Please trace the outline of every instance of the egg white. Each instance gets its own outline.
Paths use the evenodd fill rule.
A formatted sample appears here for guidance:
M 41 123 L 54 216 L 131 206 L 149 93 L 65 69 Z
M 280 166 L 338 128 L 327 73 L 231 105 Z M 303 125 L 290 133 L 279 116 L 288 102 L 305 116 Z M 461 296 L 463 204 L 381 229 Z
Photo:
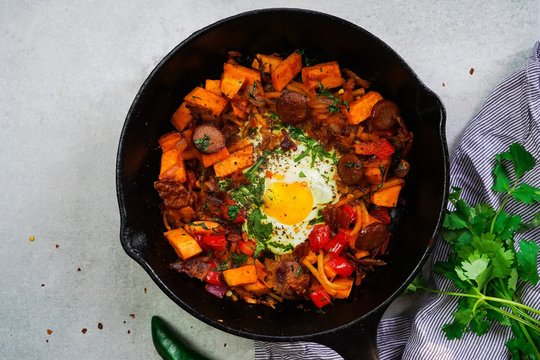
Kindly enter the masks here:
M 272 153 L 263 166 L 259 169 L 258 176 L 265 176 L 265 193 L 274 182 L 292 183 L 297 182 L 305 182 L 310 190 L 313 198 L 313 207 L 305 219 L 293 225 L 287 225 L 280 222 L 276 219 L 267 215 L 268 223 L 272 223 L 273 229 L 271 238 L 267 243 L 269 250 L 276 254 L 290 253 L 292 249 L 306 240 L 311 230 L 310 221 L 316 218 L 319 210 L 336 199 L 337 195 L 337 188 L 335 180 L 336 168 L 332 158 L 317 158 L 314 167 L 311 167 L 311 156 L 306 156 L 298 160 L 298 156 L 307 149 L 303 144 L 297 144 L 297 151 L 291 150 L 280 153 Z M 291 194 L 290 201 L 295 194 Z M 267 177 L 270 173 L 273 177 Z

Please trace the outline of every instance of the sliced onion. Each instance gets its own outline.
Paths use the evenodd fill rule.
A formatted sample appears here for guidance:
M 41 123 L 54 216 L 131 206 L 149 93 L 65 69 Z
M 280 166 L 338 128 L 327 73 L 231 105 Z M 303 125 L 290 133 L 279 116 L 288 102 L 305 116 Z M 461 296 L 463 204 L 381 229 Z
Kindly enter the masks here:
M 221 286 L 220 286 L 209 284 L 206 285 L 206 290 L 213 295 L 219 298 L 223 298 L 228 289 L 228 288 L 225 284 Z

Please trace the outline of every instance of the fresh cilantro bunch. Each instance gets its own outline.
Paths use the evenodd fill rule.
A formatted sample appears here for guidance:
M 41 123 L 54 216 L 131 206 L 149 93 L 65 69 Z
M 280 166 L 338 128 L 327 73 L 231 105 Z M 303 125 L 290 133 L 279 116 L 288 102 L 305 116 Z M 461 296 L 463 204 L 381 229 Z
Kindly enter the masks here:
M 480 336 L 488 332 L 493 323 L 497 322 L 511 328 L 514 338 L 508 341 L 506 345 L 514 359 L 540 359 L 540 311 L 521 303 L 521 292 L 527 283 L 534 285 L 538 283 L 537 259 L 539 248 L 534 241 L 514 241 L 514 234 L 538 226 L 540 222 L 540 212 L 536 214 L 530 222 L 525 223 L 520 216 L 507 213 L 504 209 L 510 199 L 530 205 L 540 202 L 540 189 L 521 182 L 523 175 L 534 167 L 535 160 L 522 145 L 515 143 L 510 146 L 508 151 L 496 155 L 495 163 L 492 173 L 494 177 L 493 191 L 502 194 L 501 208 L 496 209 L 486 204 L 471 206 L 460 198 L 460 189 L 454 187 L 449 199 L 455 210 L 447 212 L 443 225 L 443 236 L 450 245 L 451 249 L 448 260 L 435 265 L 434 270 L 452 281 L 461 292 L 450 292 L 428 289 L 417 283 L 413 284 L 412 289 L 418 288 L 459 298 L 457 310 L 453 314 L 453 321 L 443 326 L 447 339 L 460 339 L 465 332 L 472 332 Z M 513 177 L 508 171 L 509 164 L 513 169 Z

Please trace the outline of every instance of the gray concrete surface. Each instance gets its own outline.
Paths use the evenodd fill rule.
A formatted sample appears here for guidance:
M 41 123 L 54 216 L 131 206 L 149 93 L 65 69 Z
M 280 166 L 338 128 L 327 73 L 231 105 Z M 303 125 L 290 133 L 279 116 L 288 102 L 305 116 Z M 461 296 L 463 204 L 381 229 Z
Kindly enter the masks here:
M 118 239 L 119 221 L 115 190 L 115 160 L 118 138 L 128 109 L 140 85 L 158 61 L 178 43 L 198 29 L 215 21 L 246 10 L 265 7 L 298 7 L 323 11 L 351 21 L 376 34 L 402 55 L 427 85 L 441 96 L 448 113 L 448 139 L 452 151 L 464 127 L 496 84 L 523 65 L 535 41 L 540 39 L 539 1 L 298 1 L 171 1 L 147 2 L 138 0 L 96 1 L 26 1 L 2 0 L 0 7 L 0 359 L 158 359 L 151 342 L 149 327 L 151 315 L 158 314 L 175 323 L 196 347 L 215 359 L 253 359 L 253 341 L 226 334 L 203 324 L 180 309 L 157 288 L 142 269 L 123 252 Z

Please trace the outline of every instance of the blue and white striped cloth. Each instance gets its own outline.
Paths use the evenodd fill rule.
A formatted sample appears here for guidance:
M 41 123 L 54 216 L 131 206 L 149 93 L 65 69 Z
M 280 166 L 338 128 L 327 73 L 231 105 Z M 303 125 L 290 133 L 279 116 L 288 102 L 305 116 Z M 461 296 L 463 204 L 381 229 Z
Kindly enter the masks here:
M 461 197 L 472 204 L 484 202 L 498 207 L 502 199 L 491 191 L 493 161 L 495 154 L 507 150 L 510 144 L 520 142 L 536 159 L 540 159 L 540 43 L 537 43 L 525 68 L 511 76 L 498 86 L 488 98 L 480 111 L 469 124 L 452 158 L 450 175 L 451 185 L 462 188 Z M 498 325 L 492 328 L 489 333 L 481 337 L 468 333 L 460 340 L 447 340 L 441 330 L 442 325 L 451 321 L 451 315 L 456 307 L 456 299 L 442 296 L 427 296 L 415 315 L 384 318 L 379 325 L 377 340 L 380 358 L 385 360 L 402 359 L 427 360 L 436 359 L 481 360 L 509 359 L 510 355 L 504 345 L 511 336 L 511 329 Z M 267 343 L 255 341 L 255 359 L 343 359 L 336 352 L 322 345 L 311 343 Z M 506 210 L 511 213 L 520 214 L 524 220 L 529 220 L 535 213 L 540 212 L 540 207 L 509 203 Z M 426 267 L 430 268 L 433 263 L 447 259 L 449 247 L 441 238 L 436 244 L 431 258 Z M 536 308 L 540 308 L 540 286 L 525 288 L 522 298 L 523 302 Z M 535 168 L 523 180 L 533 186 L 540 186 L 540 160 Z M 438 275 L 434 275 L 432 282 L 440 290 L 455 290 L 450 282 Z M 517 238 L 534 239 L 540 246 L 540 229 L 534 229 L 527 233 L 518 235 Z

